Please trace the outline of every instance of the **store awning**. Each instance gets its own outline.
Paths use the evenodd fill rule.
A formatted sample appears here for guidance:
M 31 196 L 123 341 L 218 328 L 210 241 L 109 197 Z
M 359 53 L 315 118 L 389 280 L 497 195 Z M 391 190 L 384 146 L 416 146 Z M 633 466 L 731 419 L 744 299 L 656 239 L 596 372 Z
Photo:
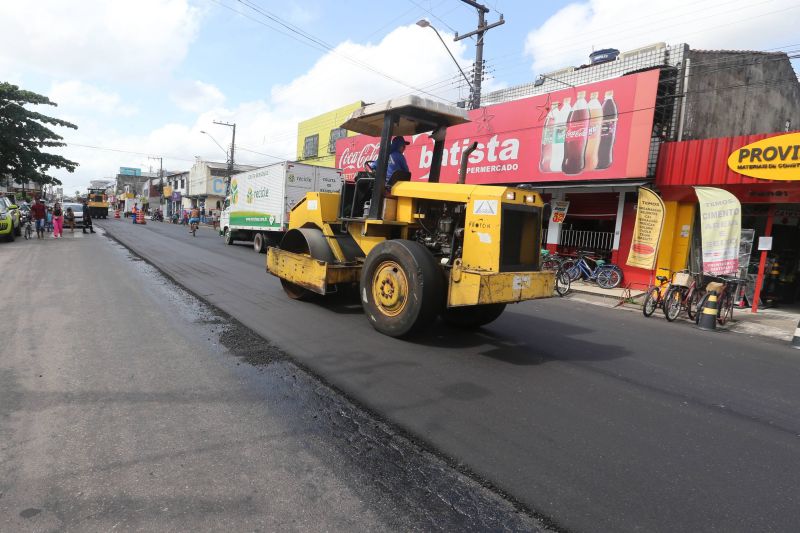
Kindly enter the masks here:
M 564 184 L 562 183 L 550 185 L 539 185 L 531 184 L 529 188 L 543 192 L 548 192 L 573 189 L 585 189 L 587 193 L 591 190 L 596 190 L 599 192 L 625 192 L 634 190 L 639 187 L 652 183 L 652 180 L 638 181 L 631 181 L 628 180 L 624 181 L 602 182 L 575 184 Z

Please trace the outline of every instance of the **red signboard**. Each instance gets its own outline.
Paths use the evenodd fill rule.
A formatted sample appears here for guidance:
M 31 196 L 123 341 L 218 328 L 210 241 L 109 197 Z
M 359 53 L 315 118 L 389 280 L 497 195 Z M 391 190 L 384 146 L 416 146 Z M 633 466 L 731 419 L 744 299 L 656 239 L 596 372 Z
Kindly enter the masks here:
M 660 148 L 656 174 L 656 184 L 662 192 L 663 200 L 695 202 L 694 186 L 709 186 L 722 188 L 731 192 L 743 203 L 791 203 L 800 202 L 800 182 L 770 181 L 748 177 L 730 169 L 727 164 L 728 157 L 736 150 L 756 141 L 785 134 L 781 133 L 760 134 L 663 143 Z
M 472 122 L 448 129 L 443 156 L 441 182 L 456 182 L 461 152 L 475 140 L 479 147 L 469 156 L 466 183 L 524 183 L 599 180 L 642 177 L 646 174 L 659 70 L 645 72 L 473 110 L 468 113 Z M 336 166 L 341 168 L 346 179 L 351 180 L 367 161 L 378 158 L 378 138 L 360 135 L 341 139 L 336 143 Z M 405 155 L 414 180 L 427 181 L 433 154 L 433 141 L 425 134 L 407 138 L 412 144 L 406 148 Z

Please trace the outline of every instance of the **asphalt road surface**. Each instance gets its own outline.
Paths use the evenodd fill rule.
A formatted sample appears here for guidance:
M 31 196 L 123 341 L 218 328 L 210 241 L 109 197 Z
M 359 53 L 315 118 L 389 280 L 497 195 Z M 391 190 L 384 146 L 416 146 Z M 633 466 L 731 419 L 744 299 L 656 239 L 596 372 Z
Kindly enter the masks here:
M 157 223 L 141 227 L 110 219 L 97 224 L 194 293 L 233 316 L 349 396 L 564 529 L 576 531 L 796 531 L 800 520 L 800 356 L 783 343 L 733 334 L 701 332 L 687 324 L 675 324 L 569 300 L 555 299 L 512 305 L 498 321 L 476 332 L 466 333 L 439 327 L 435 333 L 412 342 L 386 338 L 370 328 L 358 305 L 305 303 L 287 300 L 277 279 L 265 273 L 264 258 L 243 245 L 227 246 L 211 230 L 203 229 L 193 239 L 183 227 Z
M 279 349 L 189 295 L 121 246 L 101 235 L 66 234 L 64 239 L 0 244 L 3 304 L 0 320 L 0 532 L 76 531 L 323 531 L 540 530 L 539 522 L 507 500 L 413 443 L 289 361 Z

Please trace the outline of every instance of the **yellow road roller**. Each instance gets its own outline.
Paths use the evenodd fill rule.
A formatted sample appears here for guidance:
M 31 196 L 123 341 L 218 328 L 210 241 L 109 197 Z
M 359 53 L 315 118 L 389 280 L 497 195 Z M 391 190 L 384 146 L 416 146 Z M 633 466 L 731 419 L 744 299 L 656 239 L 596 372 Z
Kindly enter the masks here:
M 289 229 L 278 246 L 267 249 L 266 270 L 279 278 L 288 297 L 300 300 L 333 293 L 346 286 L 356 286 L 366 316 L 377 331 L 395 338 L 418 334 L 441 318 L 455 327 L 477 328 L 498 318 L 509 303 L 553 296 L 555 273 L 540 270 L 541 229 L 544 205 L 538 192 L 512 187 L 465 184 L 466 167 L 469 155 L 479 146 L 475 142 L 462 152 L 458 183 L 439 183 L 446 128 L 468 122 L 466 110 L 414 96 L 409 96 L 383 103 L 366 106 L 354 111 L 342 127 L 348 130 L 381 138 L 377 161 L 367 163 L 352 182 L 345 183 L 339 193 L 310 192 L 290 210 Z M 392 137 L 428 133 L 435 143 L 428 182 L 410 181 L 410 173 L 400 170 L 387 177 Z

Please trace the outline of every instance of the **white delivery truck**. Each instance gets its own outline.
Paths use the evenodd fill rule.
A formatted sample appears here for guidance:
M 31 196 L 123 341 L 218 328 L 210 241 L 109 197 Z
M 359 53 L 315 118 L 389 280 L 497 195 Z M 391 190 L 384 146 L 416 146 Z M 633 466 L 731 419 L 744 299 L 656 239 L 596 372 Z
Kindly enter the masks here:
M 277 245 L 288 227 L 290 210 L 296 203 L 304 198 L 307 192 L 319 191 L 324 192 L 339 192 L 343 183 L 342 172 L 337 169 L 310 165 L 294 162 L 281 162 L 264 167 L 233 175 L 231 179 L 230 191 L 220 218 L 219 233 L 224 237 L 226 244 L 232 244 L 236 241 L 251 241 L 256 251 L 262 253 L 266 251 L 267 246 Z

